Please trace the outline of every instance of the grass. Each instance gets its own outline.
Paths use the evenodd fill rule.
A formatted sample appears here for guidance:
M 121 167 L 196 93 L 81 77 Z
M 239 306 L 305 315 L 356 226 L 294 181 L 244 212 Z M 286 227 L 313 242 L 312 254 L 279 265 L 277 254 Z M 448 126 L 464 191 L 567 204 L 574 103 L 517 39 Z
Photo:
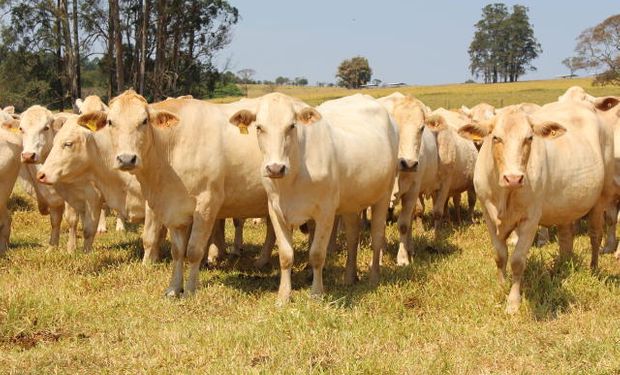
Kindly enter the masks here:
M 441 240 L 433 241 L 432 232 L 424 224 L 416 223 L 414 240 L 417 253 L 411 265 L 403 268 L 395 266 L 398 236 L 395 224 L 387 229 L 389 246 L 384 258 L 381 283 L 375 289 L 368 284 L 367 273 L 370 256 L 368 233 L 364 234 L 360 251 L 360 282 L 351 288 L 342 284 L 345 256 L 342 251 L 328 256 L 325 274 L 326 295 L 321 300 L 308 296 L 306 237 L 295 233 L 296 255 L 293 302 L 282 308 L 274 307 L 279 277 L 277 255 L 273 254 L 270 268 L 260 272 L 251 265 L 262 244 L 265 226 L 246 223 L 244 256 L 226 259 L 216 268 L 201 271 L 201 288 L 192 299 L 167 299 L 162 296 L 170 274 L 169 255 L 162 263 L 147 267 L 141 265 L 140 227 L 126 233 L 109 232 L 97 237 L 93 254 L 66 254 L 62 248 L 67 240 L 64 232 L 60 251 L 45 252 L 49 231 L 48 218 L 39 216 L 32 200 L 17 190 L 10 203 L 14 211 L 12 245 L 6 257 L 0 260 L 0 373 L 132 373 L 347 373 L 415 374 L 420 373 L 585 373 L 608 374 L 620 372 L 620 264 L 610 255 L 601 256 L 599 272 L 589 272 L 589 240 L 583 234 L 576 237 L 574 258 L 559 262 L 557 242 L 531 250 L 525 277 L 524 300 L 518 315 L 509 316 L 504 313 L 508 285 L 497 285 L 491 246 L 484 224 L 469 221 L 459 229 L 446 226 Z M 412 88 L 422 97 L 448 88 Z M 490 102 L 504 85 L 490 86 L 485 100 Z M 529 82 L 530 90 L 551 97 L 560 87 L 537 92 Z M 469 87 L 481 90 L 485 87 L 458 85 L 453 90 Z M 226 239 L 231 243 L 232 231 L 229 223 Z M 447 94 L 450 100 L 466 92 Z M 339 95 L 327 88 L 325 96 Z

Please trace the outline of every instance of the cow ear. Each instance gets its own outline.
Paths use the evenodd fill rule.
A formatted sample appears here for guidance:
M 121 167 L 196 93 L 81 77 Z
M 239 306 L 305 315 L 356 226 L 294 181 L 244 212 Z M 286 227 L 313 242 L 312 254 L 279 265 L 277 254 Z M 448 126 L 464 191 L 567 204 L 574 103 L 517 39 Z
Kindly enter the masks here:
M 55 132 L 59 131 L 67 120 L 67 117 L 58 117 L 52 121 L 52 128 L 54 132 Z
M 296 116 L 297 122 L 298 122 L 304 125 L 308 125 L 318 121 L 322 119 L 322 117 L 320 113 L 313 108 L 309 107 L 302 109 Z
M 107 114 L 102 111 L 96 111 L 79 116 L 77 120 L 78 125 L 86 128 L 92 131 L 97 131 L 106 126 L 107 118 Z
M 248 134 L 247 128 L 250 124 L 256 120 L 256 115 L 248 110 L 240 110 L 230 117 L 229 122 L 234 125 L 238 127 L 241 134 Z
M 171 128 L 175 126 L 179 123 L 180 119 L 174 114 L 168 111 L 163 110 L 159 110 L 150 113 L 150 120 L 152 125 L 159 128 Z
M 13 106 L 8 106 L 3 109 L 4 112 L 10 115 L 14 115 L 15 113 L 15 107 Z
M 493 127 L 492 123 L 487 122 L 485 123 L 473 123 L 465 125 L 458 129 L 458 134 L 462 137 L 471 140 L 475 142 L 480 142 L 492 131 Z
M 446 121 L 442 116 L 438 115 L 431 115 L 431 116 L 425 119 L 425 124 L 428 128 L 430 130 L 434 132 L 438 132 L 443 130 L 447 128 L 447 126 L 448 126 Z
M 620 99 L 616 97 L 611 96 L 609 97 L 605 97 L 597 98 L 593 103 L 596 109 L 602 111 L 607 111 L 615 107 L 620 103 Z
M 566 128 L 559 124 L 555 122 L 543 122 L 545 123 L 533 125 L 532 127 L 535 135 L 541 137 L 545 138 L 550 139 L 556 138 L 564 134 L 567 130 Z
M 462 105 L 460 109 L 460 112 L 467 116 L 470 116 L 471 114 L 471 109 L 464 105 Z
M 83 102 L 81 98 L 77 98 L 79 99 L 76 99 L 75 104 L 79 112 L 82 113 Z
M 1 124 L 1 127 L 6 130 L 16 133 L 19 133 L 19 129 L 20 121 L 16 119 L 11 119 Z

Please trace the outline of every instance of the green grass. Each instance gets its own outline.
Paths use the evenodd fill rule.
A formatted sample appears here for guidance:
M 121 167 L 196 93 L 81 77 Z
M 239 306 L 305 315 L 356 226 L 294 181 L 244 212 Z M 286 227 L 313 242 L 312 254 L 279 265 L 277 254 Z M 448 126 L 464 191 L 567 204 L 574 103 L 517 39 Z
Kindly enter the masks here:
M 434 242 L 431 230 L 416 222 L 414 241 L 417 252 L 412 265 L 402 268 L 395 265 L 398 237 L 395 225 L 388 227 L 388 247 L 379 286 L 370 287 L 367 276 L 370 253 L 368 233 L 364 233 L 360 253 L 360 283 L 348 288 L 342 284 L 345 253 L 329 254 L 325 274 L 326 295 L 321 299 L 310 298 L 306 268 L 306 238 L 298 232 L 295 236 L 296 258 L 293 301 L 282 309 L 274 306 L 279 278 L 277 255 L 273 255 L 269 270 L 255 270 L 251 265 L 262 244 L 265 226 L 246 223 L 244 256 L 226 259 L 218 268 L 201 271 L 201 286 L 194 298 L 170 299 L 162 297 L 170 274 L 169 254 L 162 263 L 147 267 L 141 265 L 140 227 L 122 235 L 112 231 L 97 237 L 93 254 L 68 254 L 63 251 L 67 236 L 63 231 L 61 250 L 46 252 L 49 229 L 48 218 L 39 216 L 31 199 L 18 192 L 12 197 L 13 219 L 12 245 L 6 257 L 0 260 L 0 373 L 64 373 L 69 374 L 116 373 L 343 373 L 350 374 L 495 373 L 583 373 L 610 374 L 620 372 L 620 264 L 610 255 L 601 256 L 599 272 L 589 272 L 589 239 L 583 234 L 576 237 L 574 258 L 559 262 L 557 242 L 531 250 L 525 277 L 521 310 L 513 317 L 503 313 L 509 286 L 497 284 L 491 246 L 484 224 L 467 222 L 462 228 L 445 227 L 442 239 Z M 488 86 L 490 92 L 482 99 L 491 102 L 504 85 Z M 559 88 L 538 91 L 551 98 Z M 229 244 L 232 238 L 230 223 L 226 230 Z M 418 90 L 439 91 L 448 90 L 438 87 Z M 339 247 L 344 246 L 343 236 L 339 238 Z

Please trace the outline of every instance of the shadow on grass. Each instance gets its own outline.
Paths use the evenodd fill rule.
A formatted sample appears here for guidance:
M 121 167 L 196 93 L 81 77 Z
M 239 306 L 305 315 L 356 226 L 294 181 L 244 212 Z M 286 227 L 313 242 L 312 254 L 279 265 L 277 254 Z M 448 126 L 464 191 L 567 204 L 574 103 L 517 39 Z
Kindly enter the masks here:
M 10 211 L 32 211 L 36 209 L 32 201 L 25 196 L 24 195 L 12 194 L 7 205 Z

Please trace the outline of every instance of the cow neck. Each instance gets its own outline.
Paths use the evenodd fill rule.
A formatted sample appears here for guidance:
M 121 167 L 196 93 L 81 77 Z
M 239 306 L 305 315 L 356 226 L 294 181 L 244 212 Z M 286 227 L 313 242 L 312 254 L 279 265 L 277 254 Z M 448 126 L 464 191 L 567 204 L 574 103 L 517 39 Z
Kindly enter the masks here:
M 125 183 L 122 179 L 117 176 L 114 167 L 111 149 L 111 144 L 109 141 L 109 134 L 96 134 L 90 133 L 86 135 L 87 152 L 90 162 L 90 169 L 94 176 L 94 183 L 101 192 L 108 203 L 112 208 L 116 209 L 123 208 L 119 211 L 124 211 L 124 202 L 118 199 L 115 190 L 112 186 L 121 181 Z M 124 192 L 128 191 L 126 185 L 122 187 Z
M 158 200 L 158 196 L 167 196 L 167 190 L 173 188 L 170 182 L 178 180 L 171 164 L 171 157 L 170 152 L 173 148 L 174 140 L 174 134 L 172 130 L 162 130 L 152 127 L 150 127 L 152 144 L 146 151 L 143 158 L 143 163 L 142 167 L 135 175 L 141 185 L 144 196 L 151 206 Z

